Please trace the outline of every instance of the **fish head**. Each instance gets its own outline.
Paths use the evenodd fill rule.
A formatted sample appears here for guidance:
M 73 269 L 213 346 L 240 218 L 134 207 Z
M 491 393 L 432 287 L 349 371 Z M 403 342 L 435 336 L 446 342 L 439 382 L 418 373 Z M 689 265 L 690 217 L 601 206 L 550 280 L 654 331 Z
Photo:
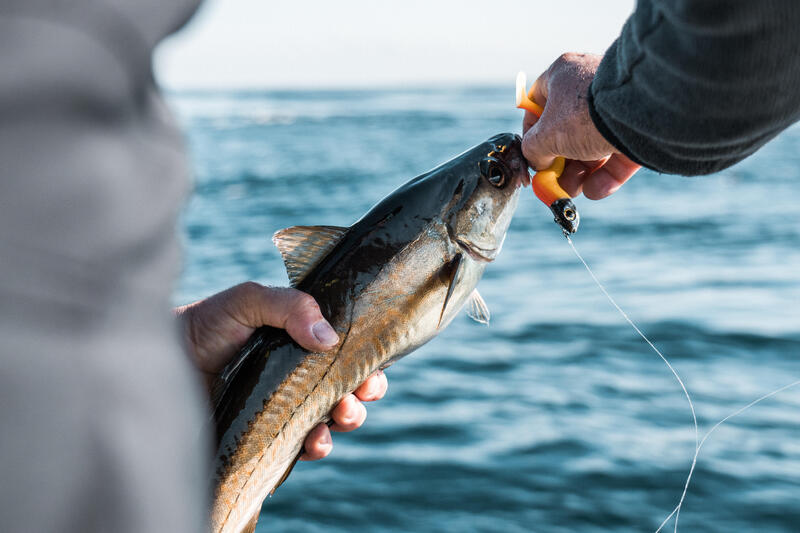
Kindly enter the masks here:
M 397 302 L 396 295 L 414 294 L 421 297 L 412 305 L 438 307 L 437 316 L 438 326 L 444 327 L 467 300 L 479 281 L 485 268 L 499 253 L 518 201 L 519 191 L 528 178 L 528 165 L 521 151 L 521 137 L 510 132 L 495 136 L 405 183 L 379 202 L 352 226 L 344 231 L 341 239 L 296 287 L 316 297 L 326 317 L 341 313 L 349 323 L 361 313 L 368 314 L 381 302 Z M 433 327 L 428 330 L 414 328 L 405 333 L 403 347 L 394 346 L 392 351 L 399 357 L 430 339 L 440 328 Z M 368 303 L 352 309 L 353 294 L 380 294 L 380 302 L 364 298 Z M 314 243 L 313 249 L 320 250 L 319 243 Z M 437 293 L 445 286 L 443 295 Z
M 521 152 L 521 138 L 516 134 L 504 133 L 493 137 L 463 155 L 463 167 L 458 174 L 463 184 L 456 188 L 455 203 L 443 214 L 452 240 L 471 258 L 480 262 L 491 262 L 497 257 L 504 241 L 507 230 L 517 205 L 520 190 L 527 176 L 527 163 Z

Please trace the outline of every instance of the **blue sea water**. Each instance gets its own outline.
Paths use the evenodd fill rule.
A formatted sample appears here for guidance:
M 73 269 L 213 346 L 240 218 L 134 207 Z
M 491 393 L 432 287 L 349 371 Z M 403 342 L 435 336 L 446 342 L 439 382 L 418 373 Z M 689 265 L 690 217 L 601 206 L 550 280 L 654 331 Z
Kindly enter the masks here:
M 318 463 L 302 463 L 263 508 L 258 531 L 593 532 L 654 531 L 678 501 L 695 447 L 688 403 L 670 371 L 613 309 L 573 254 L 545 207 L 526 189 L 500 257 L 488 269 L 479 287 L 494 316 L 488 328 L 461 317 L 438 337 L 390 369 L 387 398 L 370 406 L 365 427 L 351 434 L 335 434 L 333 455 Z M 601 203 L 577 199 L 583 222 L 574 243 L 614 297 L 672 362 L 694 398 L 702 436 L 716 421 L 759 396 L 800 378 L 800 130 L 792 127 L 745 162 L 713 176 L 689 179 L 643 171 L 619 192 Z M 348 225 L 399 184 L 501 131 L 519 131 L 521 116 L 512 104 L 512 87 L 358 91 L 288 91 L 172 94 L 171 100 L 187 132 L 196 175 L 195 191 L 184 213 L 186 264 L 175 301 L 185 303 L 248 279 L 279 285 L 287 284 L 280 257 L 270 241 L 274 230 L 302 224 Z M 681 532 L 800 531 L 800 386 L 770 398 L 720 427 L 705 444 L 681 516 Z

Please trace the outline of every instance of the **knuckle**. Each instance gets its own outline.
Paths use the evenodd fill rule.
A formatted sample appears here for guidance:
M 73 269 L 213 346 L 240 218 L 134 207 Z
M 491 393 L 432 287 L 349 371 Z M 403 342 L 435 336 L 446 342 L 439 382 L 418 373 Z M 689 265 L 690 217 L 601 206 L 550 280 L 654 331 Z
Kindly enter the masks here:
M 243 302 L 249 307 L 253 308 L 260 305 L 262 291 L 266 288 L 256 282 L 252 281 L 246 281 L 235 286 L 231 289 L 235 297 Z
M 573 63 L 579 60 L 583 57 L 583 54 L 572 52 L 566 52 L 561 55 L 559 59 L 564 63 Z
M 555 73 L 563 70 L 574 64 L 576 58 L 574 53 L 570 52 L 566 52 L 561 54 L 551 66 L 551 73 Z
M 522 152 L 524 157 L 527 161 L 532 162 L 536 155 L 533 151 L 527 144 L 523 144 L 522 148 Z
M 549 136 L 539 128 L 529 130 L 524 139 L 522 146 L 522 152 L 525 159 L 531 163 L 535 167 L 539 168 L 542 159 L 546 157 L 546 148 L 549 144 Z
M 256 293 L 261 291 L 264 287 L 258 283 L 254 281 L 246 281 L 236 286 L 235 289 L 245 294 L 251 294 Z
M 531 128 L 524 136 L 522 144 L 522 148 L 523 154 L 527 156 L 535 154 L 535 149 L 537 146 L 537 141 L 540 135 L 539 132 L 540 126 L 535 128 Z
M 296 308 L 300 310 L 307 309 L 317 309 L 318 307 L 316 302 L 314 298 L 310 295 L 306 293 L 299 291 L 295 291 L 294 297 L 295 303 Z

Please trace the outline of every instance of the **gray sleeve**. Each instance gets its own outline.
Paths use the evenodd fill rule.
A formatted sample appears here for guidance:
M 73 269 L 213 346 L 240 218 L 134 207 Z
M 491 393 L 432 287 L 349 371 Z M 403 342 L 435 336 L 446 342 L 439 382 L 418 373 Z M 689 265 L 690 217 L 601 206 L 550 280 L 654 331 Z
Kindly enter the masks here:
M 626 23 L 620 36 L 607 51 L 589 91 L 590 112 L 597 128 L 614 146 L 637 162 L 656 171 L 687 175 L 708 174 L 730 166 L 751 154 L 800 117 L 800 4 L 795 0 L 639 0 L 636 10 Z
M 120 37 L 126 22 L 97 2 L 26 1 L 0 3 L 0 527 L 3 531 L 122 532 L 163 531 L 193 533 L 204 530 L 208 479 L 200 386 L 182 349 L 170 312 L 170 292 L 180 264 L 175 220 L 187 189 L 187 169 L 181 140 L 156 91 L 149 71 L 149 42 Z M 150 21 L 168 17 L 153 4 Z

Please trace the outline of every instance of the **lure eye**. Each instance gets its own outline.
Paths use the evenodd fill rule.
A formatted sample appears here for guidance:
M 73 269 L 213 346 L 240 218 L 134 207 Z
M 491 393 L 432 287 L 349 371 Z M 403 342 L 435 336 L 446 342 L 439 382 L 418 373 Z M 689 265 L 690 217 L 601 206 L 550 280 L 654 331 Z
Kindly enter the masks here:
M 483 177 L 492 185 L 498 188 L 502 187 L 506 182 L 506 170 L 502 164 L 497 160 L 493 158 L 488 158 L 481 161 L 480 166 L 480 170 Z
M 554 201 L 550 206 L 552 212 L 557 223 L 566 234 L 571 234 L 577 231 L 580 221 L 580 217 L 577 209 L 570 198 L 562 198 Z

